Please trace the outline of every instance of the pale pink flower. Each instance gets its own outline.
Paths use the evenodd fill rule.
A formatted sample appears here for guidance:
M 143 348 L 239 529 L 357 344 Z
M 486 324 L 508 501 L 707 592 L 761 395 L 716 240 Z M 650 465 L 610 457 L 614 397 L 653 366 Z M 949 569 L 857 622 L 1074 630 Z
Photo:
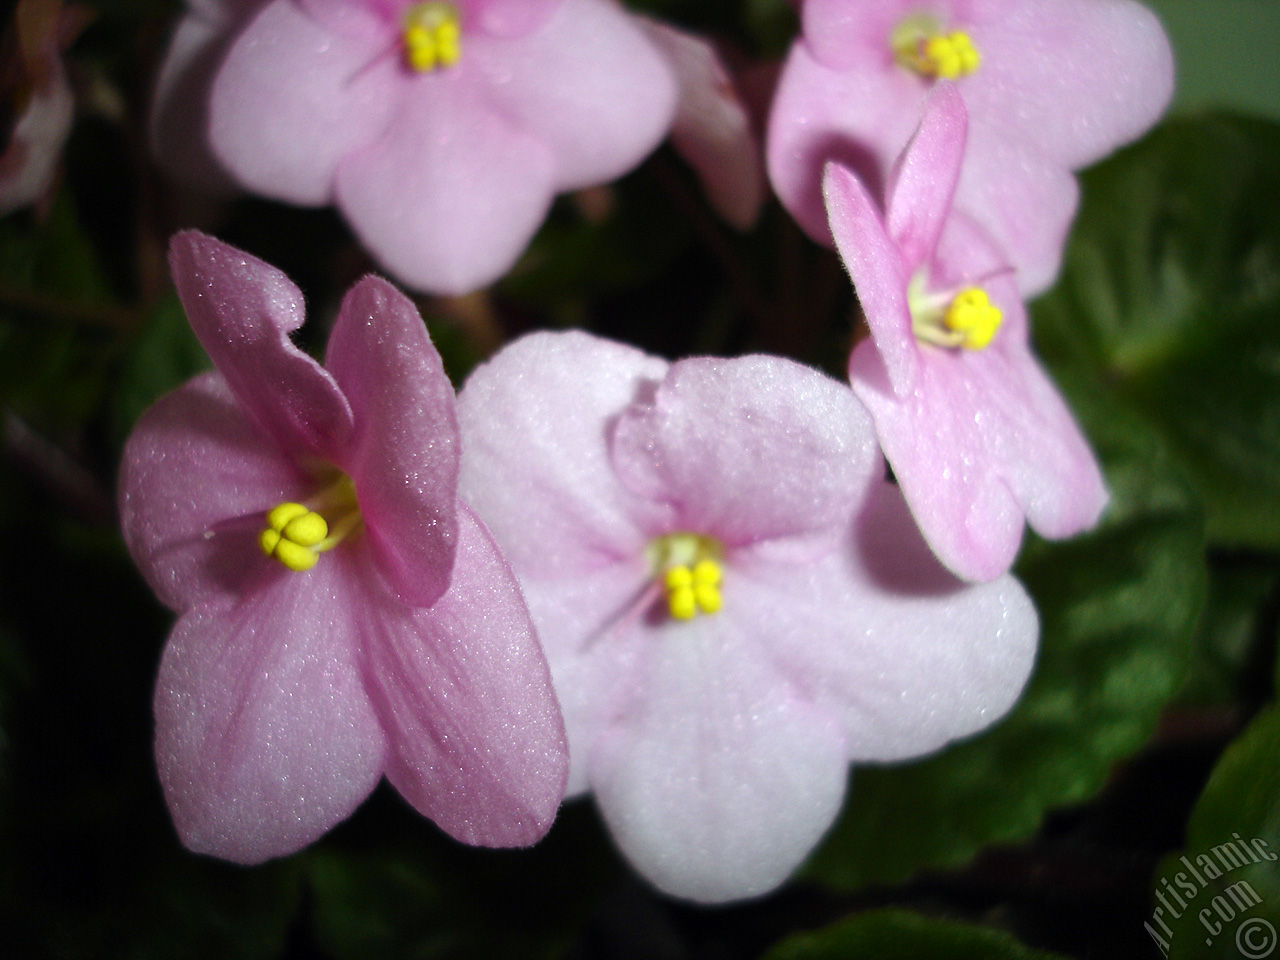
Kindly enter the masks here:
M 184 117 L 213 76 L 206 125 L 213 154 L 240 187 L 306 207 L 336 204 L 365 246 L 386 269 L 412 286 L 445 294 L 462 294 L 495 280 L 511 267 L 545 217 L 555 194 L 613 180 L 638 164 L 665 136 L 676 110 L 676 83 L 670 67 L 636 21 L 611 0 L 329 0 L 193 0 L 191 15 L 180 27 L 163 74 L 157 101 L 158 144 L 174 143 Z
M 640 872 L 666 892 L 708 903 L 761 894 L 780 884 L 818 842 L 841 808 L 850 761 L 889 761 L 918 756 L 989 725 L 1013 704 L 1031 668 L 1038 630 L 1035 610 L 1014 578 L 971 587 L 956 580 L 930 556 L 898 494 L 887 484 L 867 415 L 846 387 L 780 357 L 694 358 L 671 364 L 629 347 L 577 333 L 541 333 L 516 341 L 472 374 L 458 400 L 465 449 L 460 487 L 489 525 L 519 575 L 543 641 L 565 713 L 571 753 L 570 793 L 592 792 L 618 845 Z
M 367 276 L 347 294 L 329 340 L 326 368 L 296 349 L 288 335 L 304 321 L 301 294 L 281 272 L 210 237 L 186 232 L 170 248 L 174 277 L 193 328 L 218 368 L 164 397 L 140 420 L 124 449 L 119 505 L 127 545 L 147 581 L 179 616 L 162 657 L 155 697 L 156 753 L 162 787 L 178 831 L 188 848 L 249 864 L 300 849 L 350 814 L 384 774 L 414 807 L 463 842 L 496 846 L 530 844 L 547 830 L 561 797 L 567 771 L 564 731 L 547 668 L 516 580 L 486 530 L 457 496 L 458 438 L 452 388 L 413 304 L 384 280 Z
M 803 35 L 792 48 L 777 91 L 766 145 L 769 176 L 782 202 L 815 240 L 831 243 L 820 187 L 824 165 L 833 160 L 851 168 L 877 191 L 914 130 L 925 95 L 940 78 L 954 78 L 971 112 L 971 147 L 956 195 L 956 206 L 981 224 L 1009 256 L 1021 291 L 1028 296 L 1048 287 L 1057 273 L 1064 241 L 1077 204 L 1078 187 L 1072 174 L 1146 131 L 1168 104 L 1174 85 L 1170 46 L 1156 17 L 1134 0 L 805 0 L 801 8 Z
M 1097 462 L 1068 409 L 1030 350 L 1027 316 L 1009 262 L 982 229 L 951 207 L 965 155 L 966 119 L 964 102 L 952 84 L 942 83 L 931 96 L 917 134 L 894 166 L 884 215 L 859 179 L 841 165 L 828 164 L 824 185 L 832 232 L 854 284 L 872 336 L 855 347 L 848 368 L 854 391 L 871 412 L 880 443 L 928 543 L 951 570 L 968 579 L 988 580 L 1006 572 L 1016 556 L 1025 521 L 1046 538 L 1068 537 L 1095 524 L 1108 498 Z

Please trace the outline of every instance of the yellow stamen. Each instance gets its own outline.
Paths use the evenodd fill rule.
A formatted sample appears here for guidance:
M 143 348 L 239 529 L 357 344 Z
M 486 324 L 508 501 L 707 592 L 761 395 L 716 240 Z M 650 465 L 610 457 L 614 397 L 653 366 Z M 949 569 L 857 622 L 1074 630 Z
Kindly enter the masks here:
M 985 291 L 979 287 L 970 287 L 960 291 L 952 300 L 943 317 L 943 322 L 947 329 L 962 336 L 961 344 L 965 349 L 980 350 L 988 346 L 1001 326 L 1002 320 L 1002 311 L 991 302 Z
M 666 592 L 668 612 L 674 620 L 688 620 L 700 613 L 709 614 L 717 612 L 722 606 L 720 587 L 723 574 L 719 558 L 723 552 L 721 545 L 709 538 L 687 533 L 676 533 L 659 538 L 650 545 L 649 556 L 655 570 Z
M 353 485 L 349 478 L 342 476 L 305 505 L 293 502 L 283 502 L 267 512 L 265 526 L 259 536 L 259 545 L 265 555 L 273 557 L 290 570 L 303 573 L 316 565 L 320 554 L 334 548 L 352 532 L 361 519 Z M 317 510 L 325 510 L 338 517 L 332 526 Z
M 455 65 L 459 60 L 461 35 L 459 15 L 455 6 L 442 0 L 427 0 L 408 7 L 403 19 L 403 38 L 406 60 L 411 68 L 420 73 Z
M 905 20 L 895 29 L 890 39 L 890 45 L 898 62 L 906 68 L 926 77 L 954 80 L 975 72 L 981 64 L 981 57 L 968 34 L 958 30 L 945 32 L 937 20 L 927 15 L 916 15 Z

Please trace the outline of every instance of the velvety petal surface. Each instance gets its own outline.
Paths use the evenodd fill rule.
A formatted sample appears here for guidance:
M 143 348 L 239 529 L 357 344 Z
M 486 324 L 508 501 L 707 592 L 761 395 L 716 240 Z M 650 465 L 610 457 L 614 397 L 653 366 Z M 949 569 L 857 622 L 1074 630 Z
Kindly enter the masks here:
M 473 70 L 414 78 L 404 93 L 403 108 L 383 136 L 347 156 L 337 173 L 337 203 L 365 245 L 387 270 L 411 286 L 444 294 L 464 294 L 496 280 L 512 266 L 547 213 L 555 190 L 555 161 L 547 146 L 492 107 Z
M 565 0 L 466 0 L 467 16 L 474 16 L 478 28 L 493 35 L 513 37 L 525 34 L 542 26 Z
M 158 400 L 137 423 L 123 451 L 119 484 L 120 523 L 131 555 L 150 586 L 167 606 L 178 611 L 236 593 L 247 566 L 264 559 L 256 542 L 265 512 L 281 502 L 301 500 L 313 492 L 304 476 L 245 415 L 221 376 L 210 372 Z
M 834 717 L 803 699 L 773 668 L 759 648 L 769 640 L 755 628 L 719 614 L 649 631 L 646 662 L 630 677 L 637 690 L 632 709 L 598 734 L 589 758 L 590 779 L 604 819 L 621 849 L 642 874 L 671 894 L 708 904 L 763 894 L 783 882 L 818 841 L 839 811 L 847 779 L 844 737 Z
M 1017 581 L 1008 575 L 978 586 L 962 583 L 940 566 L 923 541 L 899 491 L 878 479 L 842 548 L 809 565 L 781 565 L 743 553 L 736 556 L 724 588 L 725 608 L 720 614 L 742 622 L 769 639 L 768 650 L 777 671 L 813 701 L 842 719 L 848 759 L 859 761 L 895 761 L 927 753 L 984 728 L 999 719 L 1017 699 L 1031 671 L 1038 637 L 1038 619 L 1033 605 Z
M 816 61 L 803 41 L 793 45 L 780 76 L 770 116 L 766 147 L 766 164 L 770 180 L 781 202 L 815 241 L 828 245 L 832 242 L 822 195 L 823 167 L 834 161 L 858 173 L 874 196 L 883 196 L 887 171 L 917 128 L 926 85 L 905 71 L 887 70 L 871 61 L 857 60 L 838 72 Z
M 349 814 L 375 786 L 383 766 L 384 738 L 358 672 L 354 626 L 365 615 L 343 557 L 331 553 L 309 572 L 298 575 L 264 561 L 261 580 L 238 601 L 201 604 L 183 614 L 174 628 L 162 658 L 155 696 L 156 756 L 162 786 L 178 833 L 189 849 L 248 864 L 291 853 L 312 842 Z
M 170 243 L 170 268 L 182 303 L 195 334 L 244 409 L 291 457 L 336 459 L 350 439 L 352 424 L 350 407 L 330 375 L 291 342 L 288 334 L 302 325 L 305 314 L 301 292 L 282 272 L 250 255 L 194 230 L 177 234 Z
M 440 358 L 413 303 L 386 280 L 369 275 L 346 294 L 327 346 L 326 365 L 351 405 L 354 421 L 354 438 L 342 466 L 355 483 L 364 524 L 379 569 L 406 603 L 422 606 L 433 604 L 448 587 L 457 536 L 457 480 L 460 454 L 454 392 Z
M 516 571 L 549 663 L 564 717 L 570 752 L 570 772 L 565 794 L 572 797 L 588 789 L 588 759 L 592 741 L 607 724 L 627 711 L 636 692 L 632 681 L 651 645 L 646 630 L 660 596 L 651 567 L 641 556 L 597 569 L 554 578 L 543 577 L 537 569 Z
M 922 8 L 930 12 L 943 13 L 956 4 L 942 0 L 924 4 L 909 0 L 826 0 L 804 0 L 801 13 L 804 41 L 820 62 L 834 69 L 844 69 L 861 60 L 883 70 L 895 63 L 889 40 L 894 28 L 909 14 Z
M 407 608 L 387 593 L 378 596 L 376 581 L 365 574 L 365 587 L 372 600 L 361 626 L 370 685 L 390 746 L 387 775 L 406 799 L 448 833 L 466 843 L 490 846 L 523 846 L 535 842 L 548 830 L 563 793 L 568 764 L 564 729 L 545 660 L 516 580 L 488 533 L 468 508 L 461 504 L 457 557 L 450 590 L 430 609 Z
M 980 127 L 983 136 L 1011 136 L 1029 143 L 1070 170 L 1093 162 L 1146 131 L 1167 107 L 1173 92 L 1174 70 L 1170 44 L 1156 15 L 1135 0 L 972 0 L 966 13 L 974 43 L 983 55 L 983 64 L 962 86 L 971 114 L 984 119 Z
M 210 102 L 210 138 L 215 154 L 244 188 L 281 200 L 304 205 L 323 205 L 333 201 L 335 172 L 340 161 L 353 151 L 381 136 L 400 107 L 403 82 L 391 35 L 354 35 L 340 32 L 310 15 L 291 0 L 273 0 L 244 30 L 230 50 L 214 82 Z
M 886 213 L 888 234 L 896 246 L 909 273 L 931 261 L 949 213 L 964 159 L 967 128 L 967 113 L 964 102 L 954 84 L 943 82 L 936 85 L 925 101 L 920 126 L 894 165 L 886 193 Z M 849 199 L 841 196 L 839 204 L 848 206 Z
M 612 462 L 619 479 L 637 495 L 672 508 L 676 529 L 700 532 L 732 546 L 764 540 L 817 534 L 841 525 L 879 461 L 869 420 L 844 386 L 803 365 L 777 357 L 753 356 L 730 360 L 697 357 L 674 364 L 652 397 L 633 403 L 620 415 L 613 437 Z
M 464 55 L 475 58 L 477 70 L 487 79 L 484 97 L 489 106 L 505 117 L 525 135 L 539 142 L 554 157 L 553 176 L 555 192 L 581 188 L 617 178 L 634 167 L 664 139 L 675 114 L 678 90 L 674 72 L 635 20 L 614 3 L 597 0 L 563 0 L 543 27 L 512 39 L 476 38 Z
M 979 222 L 1015 269 L 1018 287 L 1027 299 L 1048 288 L 1057 277 L 1063 250 L 1080 197 L 1076 177 L 1034 147 L 986 135 L 975 121 L 972 126 L 969 144 L 955 196 L 955 208 Z
M 911 273 L 900 252 L 889 236 L 880 211 L 860 180 L 848 170 L 836 164 L 826 167 L 824 189 L 831 228 L 838 250 L 854 284 L 860 305 L 875 339 L 875 347 L 892 388 L 899 396 L 905 396 L 913 389 L 920 375 L 920 357 L 914 334 L 907 294 Z
M 713 207 L 730 224 L 745 231 L 754 223 L 765 198 L 762 150 L 753 130 L 751 116 L 728 70 L 712 44 L 701 37 L 646 18 L 636 18 L 649 37 L 667 59 L 678 82 L 678 105 L 671 131 L 671 144 L 696 171 Z
M 517 570 L 547 576 L 576 575 L 641 555 L 649 537 L 666 529 L 672 518 L 671 509 L 636 501 L 618 482 L 610 460 L 608 442 L 611 421 L 639 395 L 650 395 L 669 364 L 631 347 L 577 332 L 530 334 L 514 342 L 472 373 L 459 395 L 458 406 L 463 442 L 460 494 L 485 521 Z

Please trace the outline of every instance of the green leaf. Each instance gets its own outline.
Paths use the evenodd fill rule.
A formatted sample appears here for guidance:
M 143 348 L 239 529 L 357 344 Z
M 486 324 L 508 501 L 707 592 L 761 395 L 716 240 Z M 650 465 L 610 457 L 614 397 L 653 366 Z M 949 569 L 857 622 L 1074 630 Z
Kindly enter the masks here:
M 1036 336 L 1042 353 L 1059 374 L 1068 369 L 1125 398 L 1157 425 L 1191 477 L 1207 507 L 1209 536 L 1222 543 L 1280 547 L 1280 372 L 1280 190 L 1280 126 L 1266 122 L 1218 117 L 1168 123 L 1142 142 L 1085 175 L 1085 202 L 1068 250 L 1061 284 L 1035 306 Z
M 1028 543 L 1018 569 L 1041 614 L 1042 632 L 1039 659 L 1028 690 L 1014 711 L 990 732 L 915 765 L 855 769 L 845 814 L 808 868 L 813 877 L 844 888 L 904 881 L 920 870 L 954 868 L 966 862 L 985 844 L 1023 840 L 1034 833 L 1049 809 L 1089 799 L 1104 783 L 1113 764 L 1138 749 L 1151 734 L 1162 706 L 1182 682 L 1192 636 L 1205 591 L 1202 523 L 1193 497 L 1149 429 L 1137 417 L 1094 396 L 1078 405 L 1105 465 L 1112 501 L 1099 527 L 1089 535 L 1058 544 Z
M 1029 949 L 1007 933 L 972 924 L 945 922 L 898 910 L 883 910 L 858 915 L 818 931 L 793 936 L 777 944 L 765 955 L 764 960 L 849 960 L 862 957 L 878 960 L 917 960 L 928 957 L 932 960 L 1055 960 L 1060 955 Z
M 1172 960 L 1189 960 L 1269 956 L 1276 947 L 1280 913 L 1280 720 L 1280 709 L 1274 706 L 1257 717 L 1225 753 L 1214 770 L 1188 824 L 1185 850 L 1164 860 L 1154 879 L 1152 915 L 1145 921 L 1153 940 L 1164 940 Z
M 1241 684 L 1262 680 L 1244 672 L 1259 645 L 1267 642 L 1266 631 L 1273 618 L 1265 604 L 1275 589 L 1280 575 L 1280 563 L 1270 558 L 1243 558 L 1225 557 L 1212 567 L 1208 601 L 1194 647 L 1186 686 L 1179 694 L 1179 702 L 1204 705 L 1234 703 L 1241 694 Z

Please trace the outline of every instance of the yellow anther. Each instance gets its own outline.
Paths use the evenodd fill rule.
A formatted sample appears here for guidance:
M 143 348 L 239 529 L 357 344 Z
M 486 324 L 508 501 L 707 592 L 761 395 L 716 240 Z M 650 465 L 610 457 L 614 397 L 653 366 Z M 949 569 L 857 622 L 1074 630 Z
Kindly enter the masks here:
M 425 72 L 456 64 L 460 56 L 461 29 L 457 9 L 453 4 L 439 0 L 428 0 L 410 6 L 406 11 L 403 20 L 403 38 L 406 60 L 411 68 L 419 72 Z
M 679 620 L 689 620 L 697 614 L 697 602 L 694 589 L 687 587 L 682 587 L 670 591 L 668 595 L 668 608 L 672 617 Z
M 694 575 L 688 566 L 681 565 L 670 568 L 664 576 L 664 584 L 669 591 L 691 588 L 694 581 Z
M 952 299 L 942 319 L 946 329 L 962 335 L 961 346 L 970 350 L 979 350 L 989 346 L 1002 322 L 1002 311 L 992 303 L 984 290 L 978 287 L 971 287 L 961 291 Z
M 891 35 L 890 44 L 899 63 L 922 76 L 953 80 L 975 72 L 981 64 L 981 57 L 968 34 L 959 30 L 946 32 L 936 19 L 928 15 L 916 15 L 903 20 Z
M 980 64 L 980 57 L 967 34 L 957 31 L 947 35 L 939 35 L 931 37 L 924 43 L 922 54 L 923 60 L 931 68 L 930 72 L 942 79 L 954 80 L 975 71 Z
M 707 587 L 715 587 L 720 583 L 722 576 L 720 565 L 716 561 L 709 558 L 702 558 L 694 567 L 692 573 L 692 580 L 697 585 Z
M 267 525 L 260 534 L 259 544 L 265 555 L 275 558 L 289 569 L 300 572 L 311 569 L 316 564 L 319 552 L 326 548 L 325 543 L 329 533 L 328 525 L 324 518 L 300 503 L 285 502 L 268 511 L 266 519 Z
M 694 597 L 700 610 L 706 614 L 714 614 L 722 607 L 722 600 L 720 590 L 716 584 L 708 583 L 696 583 L 693 590 Z

